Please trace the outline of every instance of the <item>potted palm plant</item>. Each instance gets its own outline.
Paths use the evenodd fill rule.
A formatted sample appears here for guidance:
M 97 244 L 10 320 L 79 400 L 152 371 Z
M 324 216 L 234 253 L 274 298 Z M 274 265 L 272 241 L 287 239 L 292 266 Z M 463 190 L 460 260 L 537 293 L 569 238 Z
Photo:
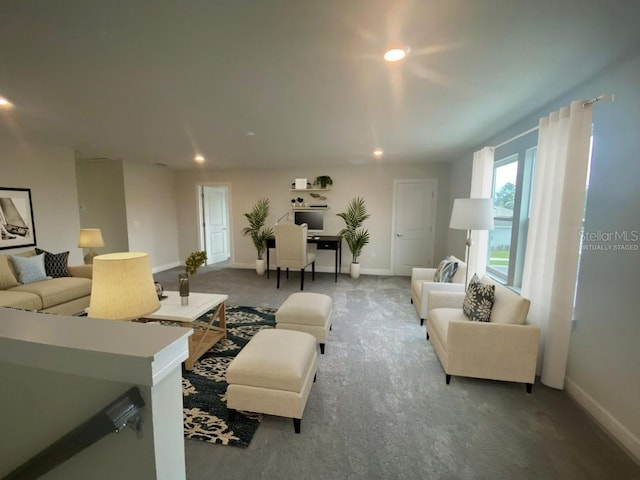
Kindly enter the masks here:
M 272 227 L 265 227 L 265 223 L 269 213 L 269 198 L 262 198 L 255 204 L 250 212 L 243 214 L 249 222 L 249 226 L 244 228 L 242 232 L 244 236 L 250 236 L 255 248 L 257 252 L 256 267 L 256 272 L 260 275 L 264 274 L 265 270 L 265 261 L 263 257 L 266 250 L 267 239 L 274 234 Z
M 360 266 L 358 259 L 364 246 L 368 244 L 370 240 L 370 235 L 367 229 L 362 227 L 364 221 L 371 216 L 367 213 L 365 202 L 362 197 L 356 197 L 351 200 L 346 211 L 336 214 L 345 221 L 345 228 L 340 231 L 338 235 L 346 241 L 349 249 L 352 254 L 352 262 L 350 266 L 350 274 L 352 278 L 358 278 L 360 274 Z

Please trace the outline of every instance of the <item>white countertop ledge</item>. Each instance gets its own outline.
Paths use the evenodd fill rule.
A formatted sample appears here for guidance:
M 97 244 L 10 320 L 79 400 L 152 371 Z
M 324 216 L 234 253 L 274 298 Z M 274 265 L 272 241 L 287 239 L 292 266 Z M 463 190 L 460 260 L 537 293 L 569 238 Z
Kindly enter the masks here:
M 52 371 L 134 384 L 152 386 L 158 383 L 174 368 L 179 367 L 188 355 L 188 337 L 194 332 L 187 328 L 69 316 L 43 314 L 0 307 L 0 361 L 18 365 L 39 368 Z

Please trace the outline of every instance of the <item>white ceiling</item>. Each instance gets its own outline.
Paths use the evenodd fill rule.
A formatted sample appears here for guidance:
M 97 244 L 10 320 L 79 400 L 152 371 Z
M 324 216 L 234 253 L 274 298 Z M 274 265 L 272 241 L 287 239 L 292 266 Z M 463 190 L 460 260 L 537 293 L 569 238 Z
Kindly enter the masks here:
M 0 6 L 0 93 L 17 105 L 0 123 L 0 133 L 73 147 L 79 157 L 104 157 L 165 164 L 175 168 L 192 168 L 195 152 L 201 152 L 212 167 L 285 167 L 295 165 L 340 165 L 378 162 L 370 154 L 376 146 L 386 151 L 383 162 L 450 160 L 603 69 L 608 64 L 640 50 L 640 0 L 428 0 L 416 1 L 362 0 L 42 0 L 0 1 Z M 402 65 L 389 66 L 380 58 L 386 46 L 395 42 L 409 45 L 412 51 Z

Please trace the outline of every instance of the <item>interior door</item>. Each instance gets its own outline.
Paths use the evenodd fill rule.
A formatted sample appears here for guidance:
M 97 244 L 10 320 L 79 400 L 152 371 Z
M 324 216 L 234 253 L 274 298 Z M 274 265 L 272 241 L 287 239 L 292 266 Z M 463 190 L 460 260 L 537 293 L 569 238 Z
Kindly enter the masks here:
M 394 185 L 394 225 L 392 242 L 393 246 L 393 275 L 410 276 L 412 267 L 428 267 L 433 265 L 437 187 L 437 179 L 418 179 L 416 180 L 395 180 Z
M 226 261 L 230 256 L 228 197 L 228 187 L 220 187 L 202 186 L 203 227 L 206 253 L 207 252 L 207 265 Z

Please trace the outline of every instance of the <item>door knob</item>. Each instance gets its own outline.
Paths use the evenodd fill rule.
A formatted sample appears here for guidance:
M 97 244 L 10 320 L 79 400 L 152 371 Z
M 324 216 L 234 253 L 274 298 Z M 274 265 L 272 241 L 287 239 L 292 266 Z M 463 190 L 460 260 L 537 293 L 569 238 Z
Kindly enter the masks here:
M 397 233 L 396 234 L 397 237 L 401 237 L 404 235 Z

